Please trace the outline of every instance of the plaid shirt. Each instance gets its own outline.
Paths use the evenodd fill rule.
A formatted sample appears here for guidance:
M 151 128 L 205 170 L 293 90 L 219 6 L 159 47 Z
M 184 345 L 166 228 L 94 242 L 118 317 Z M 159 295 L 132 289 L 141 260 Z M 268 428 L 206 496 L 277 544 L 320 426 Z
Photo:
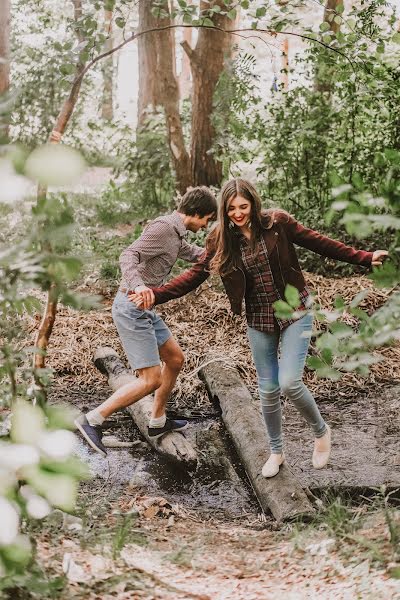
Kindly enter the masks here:
M 162 285 L 166 280 L 173 266 L 178 258 L 191 262 L 197 262 L 204 252 L 204 248 L 187 242 L 184 238 L 187 234 L 187 230 L 178 212 L 174 210 L 172 214 L 159 217 L 148 224 L 139 238 L 123 251 L 120 257 L 120 265 L 122 274 L 121 289 L 128 288 L 132 290 L 139 286 L 156 287 Z
M 251 276 L 253 283 L 252 287 L 245 295 L 246 317 L 249 327 L 253 328 L 259 331 L 271 333 L 278 329 L 282 330 L 296 321 L 292 319 L 280 319 L 275 316 L 273 306 L 274 302 L 281 299 L 273 278 L 266 246 L 263 238 L 259 241 L 256 254 L 252 253 L 250 246 L 246 238 L 241 237 L 240 244 L 242 259 L 245 269 Z M 306 287 L 303 291 L 299 292 L 300 298 L 300 304 L 298 308 L 306 310 L 309 306 L 311 302 L 311 297 Z

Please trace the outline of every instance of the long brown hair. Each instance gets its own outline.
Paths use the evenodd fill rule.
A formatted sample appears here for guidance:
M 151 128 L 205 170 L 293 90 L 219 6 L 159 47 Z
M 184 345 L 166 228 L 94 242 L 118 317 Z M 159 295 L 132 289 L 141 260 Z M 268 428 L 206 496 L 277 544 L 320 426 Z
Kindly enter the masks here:
M 249 224 L 251 233 L 250 246 L 253 252 L 256 252 L 257 245 L 262 233 L 262 229 L 269 228 L 272 221 L 272 217 L 262 210 L 261 198 L 252 184 L 248 181 L 241 178 L 236 178 L 226 182 L 221 191 L 219 209 L 219 223 L 214 232 L 216 252 L 210 264 L 210 268 L 211 272 L 217 273 L 222 276 L 234 270 L 240 264 L 240 240 L 237 226 L 232 226 L 228 214 L 228 210 L 231 200 L 239 196 L 244 198 L 249 201 L 251 205 L 250 222 Z

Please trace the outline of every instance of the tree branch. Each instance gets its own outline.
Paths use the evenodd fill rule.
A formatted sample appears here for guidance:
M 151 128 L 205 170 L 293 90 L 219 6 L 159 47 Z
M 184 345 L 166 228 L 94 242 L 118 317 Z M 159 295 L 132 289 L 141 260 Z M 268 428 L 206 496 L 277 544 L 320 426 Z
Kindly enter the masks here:
M 190 60 L 190 62 L 194 62 L 195 60 L 195 51 L 194 51 L 186 40 L 185 40 L 180 44 L 183 49 Z
M 247 37 L 240 34 L 247 32 L 254 34 L 255 32 L 266 33 L 275 37 L 279 35 L 289 35 L 314 42 L 338 54 L 347 60 L 355 71 L 354 63 L 346 54 L 339 50 L 330 46 L 322 41 L 307 35 L 291 32 L 281 31 L 283 32 L 277 32 L 273 30 L 263 29 L 252 29 L 248 28 L 240 29 L 225 29 L 215 26 L 198 26 L 179 24 L 172 24 L 167 26 L 152 28 L 139 32 L 135 32 L 117 46 L 99 55 L 90 61 L 78 75 L 74 80 L 70 95 L 73 95 L 75 86 L 79 87 L 82 80 L 85 75 L 96 63 L 121 49 L 126 45 L 141 36 L 150 33 L 178 28 L 193 28 L 198 29 L 203 28 L 215 30 L 227 34 L 237 35 L 240 37 Z M 256 37 L 265 43 L 261 37 L 252 35 L 252 37 Z M 192 53 L 194 53 L 193 49 L 188 45 Z M 187 52 L 186 48 L 183 49 Z

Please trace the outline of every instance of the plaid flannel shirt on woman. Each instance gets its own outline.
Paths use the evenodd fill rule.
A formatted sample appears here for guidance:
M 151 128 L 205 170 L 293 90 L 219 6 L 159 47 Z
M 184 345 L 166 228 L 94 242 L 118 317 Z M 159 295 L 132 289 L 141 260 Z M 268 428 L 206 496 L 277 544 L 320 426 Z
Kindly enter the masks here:
M 276 317 L 274 313 L 273 304 L 275 301 L 282 299 L 276 287 L 274 282 L 266 246 L 262 236 L 258 244 L 256 253 L 253 253 L 246 238 L 242 237 L 240 241 L 241 254 L 243 263 L 245 269 L 251 277 L 253 284 L 251 288 L 246 294 L 245 298 L 246 312 L 246 317 L 248 325 L 256 330 L 269 333 L 273 332 L 278 328 L 282 330 L 296 321 L 293 319 L 281 319 Z M 309 306 L 311 302 L 311 297 L 306 287 L 304 290 L 299 293 L 300 301 L 299 310 L 306 310 Z

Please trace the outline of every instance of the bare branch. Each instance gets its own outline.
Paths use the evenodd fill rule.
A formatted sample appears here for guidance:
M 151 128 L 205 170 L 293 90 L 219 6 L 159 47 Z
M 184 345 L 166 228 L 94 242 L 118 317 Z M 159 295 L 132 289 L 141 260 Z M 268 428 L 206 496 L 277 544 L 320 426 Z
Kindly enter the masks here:
M 191 62 L 194 61 L 195 57 L 195 51 L 194 51 L 186 40 L 185 40 L 180 44 L 183 49 L 187 55 Z

